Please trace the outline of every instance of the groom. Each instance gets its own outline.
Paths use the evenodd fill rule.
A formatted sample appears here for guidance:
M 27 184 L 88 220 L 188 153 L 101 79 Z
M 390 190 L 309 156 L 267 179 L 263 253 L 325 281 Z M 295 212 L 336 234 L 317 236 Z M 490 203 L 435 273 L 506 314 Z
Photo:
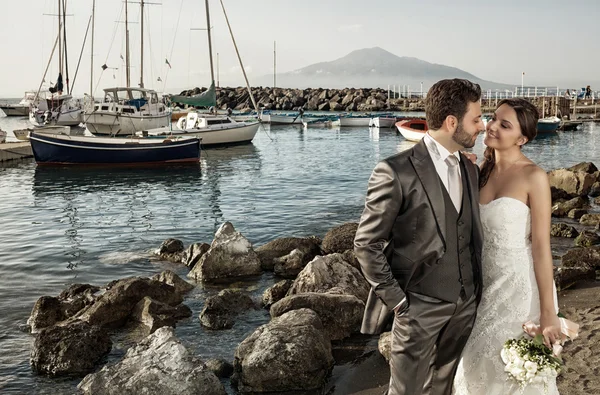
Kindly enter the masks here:
M 413 148 L 378 162 L 369 181 L 365 206 L 354 241 L 355 251 L 363 272 L 372 287 L 365 310 L 361 332 L 368 334 L 380 334 L 393 317 L 390 366 L 391 373 L 388 395 L 451 394 L 453 380 L 461 353 L 473 326 L 477 304 L 481 295 L 481 261 L 482 231 L 479 214 L 478 172 L 474 164 L 459 153 L 460 149 L 473 147 L 478 134 L 484 129 L 480 105 L 481 90 L 479 85 L 463 79 L 438 81 L 428 92 L 426 100 L 426 114 L 429 131 Z

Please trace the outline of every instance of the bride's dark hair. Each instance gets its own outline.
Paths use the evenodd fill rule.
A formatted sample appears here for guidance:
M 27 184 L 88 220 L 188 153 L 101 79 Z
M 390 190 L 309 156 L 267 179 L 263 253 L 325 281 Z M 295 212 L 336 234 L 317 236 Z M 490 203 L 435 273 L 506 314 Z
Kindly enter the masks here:
M 499 102 L 497 108 L 505 104 L 511 107 L 516 112 L 518 123 L 519 123 L 522 135 L 526 137 L 528 142 L 533 140 L 537 134 L 537 124 L 539 117 L 539 113 L 537 108 L 532 103 L 525 99 L 521 98 L 508 98 Z M 481 168 L 479 183 L 479 189 L 483 188 L 487 183 L 495 165 L 495 152 L 493 148 L 487 147 L 484 152 L 484 162 Z

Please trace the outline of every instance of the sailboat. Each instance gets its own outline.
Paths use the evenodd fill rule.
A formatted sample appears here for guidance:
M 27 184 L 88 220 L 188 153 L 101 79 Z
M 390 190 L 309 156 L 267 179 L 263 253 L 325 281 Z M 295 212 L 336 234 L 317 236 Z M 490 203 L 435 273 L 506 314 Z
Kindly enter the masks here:
M 66 0 L 58 0 L 58 15 L 59 25 L 58 34 L 50 59 L 51 62 L 57 42 L 59 45 L 59 71 L 57 80 L 54 86 L 50 87 L 47 94 L 43 93 L 40 97 L 41 84 L 34 99 L 34 103 L 39 99 L 38 105 L 32 105 L 29 112 L 29 119 L 32 124 L 39 127 L 48 126 L 78 126 L 82 121 L 82 111 L 81 104 L 72 97 L 69 85 L 69 79 L 67 55 L 66 24 L 65 16 Z M 65 71 L 65 77 L 66 87 L 63 81 L 63 67 Z M 45 73 L 42 82 L 42 84 L 46 74 Z
M 260 126 L 260 122 L 239 122 L 233 119 L 228 115 L 209 114 L 191 111 L 177 121 L 177 129 L 173 129 L 172 126 L 144 131 L 144 135 L 151 137 L 161 137 L 175 135 L 199 136 L 202 140 L 203 147 L 225 146 L 249 143 L 253 140 Z M 177 95 L 170 98 L 171 102 L 197 107 L 209 107 L 214 108 L 216 104 L 216 94 L 212 50 L 210 14 L 208 0 L 205 0 L 205 6 L 207 22 L 208 43 L 211 75 L 211 85 L 206 91 L 194 96 L 185 96 Z M 251 91 L 248 85 L 249 94 L 256 108 L 256 105 Z M 237 47 L 234 39 L 233 41 L 237 52 Z M 228 25 L 229 23 L 226 13 L 225 15 Z
M 139 131 L 162 127 L 169 125 L 171 114 L 167 106 L 160 100 L 156 91 L 144 88 L 143 70 L 144 60 L 144 42 L 143 38 L 144 32 L 144 0 L 141 0 L 141 60 L 139 88 L 130 86 L 130 69 L 128 15 L 127 0 L 125 4 L 126 67 L 126 86 L 104 89 L 105 95 L 103 101 L 95 103 L 90 110 L 86 110 L 84 119 L 88 130 L 94 135 L 117 136 L 133 135 Z

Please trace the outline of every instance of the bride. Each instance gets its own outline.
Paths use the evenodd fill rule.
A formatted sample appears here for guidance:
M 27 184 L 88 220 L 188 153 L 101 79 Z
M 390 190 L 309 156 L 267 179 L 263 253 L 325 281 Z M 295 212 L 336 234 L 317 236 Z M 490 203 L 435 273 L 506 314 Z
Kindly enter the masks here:
M 553 268 L 550 245 L 551 197 L 548 179 L 545 171 L 537 166 L 522 153 L 522 146 L 536 137 L 538 114 L 537 108 L 524 99 L 512 98 L 500 102 L 492 119 L 487 124 L 485 141 L 486 149 L 480 175 L 480 204 L 481 220 L 484 231 L 483 262 L 483 294 L 472 333 L 465 347 L 455 376 L 453 393 L 457 395 L 558 394 L 555 380 L 545 387 L 528 385 L 522 391 L 517 382 L 508 378 L 500 354 L 504 342 L 511 338 L 520 338 L 524 333 L 521 325 L 530 320 L 541 325 L 545 344 L 549 347 L 560 340 L 560 324 L 557 314 L 556 293 L 553 280 Z

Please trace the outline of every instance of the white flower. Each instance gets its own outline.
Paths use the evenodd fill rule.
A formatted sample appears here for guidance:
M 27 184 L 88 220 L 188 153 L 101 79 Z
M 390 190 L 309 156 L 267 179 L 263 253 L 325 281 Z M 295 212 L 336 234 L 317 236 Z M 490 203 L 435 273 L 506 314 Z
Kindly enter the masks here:
M 507 364 L 509 363 L 509 354 L 506 348 L 502 348 L 501 353 L 501 358 L 504 363 Z
M 519 356 L 517 356 L 517 357 L 513 359 L 512 363 L 517 367 L 521 368 L 524 367 L 525 361 Z
M 520 379 L 525 376 L 526 372 L 526 370 L 520 367 L 516 366 L 513 365 L 510 370 L 510 374 L 514 376 L 515 378 Z
M 529 375 L 529 373 L 533 375 L 537 372 L 538 368 L 537 364 L 535 362 L 527 361 L 526 361 L 524 365 L 524 367 L 527 371 Z

